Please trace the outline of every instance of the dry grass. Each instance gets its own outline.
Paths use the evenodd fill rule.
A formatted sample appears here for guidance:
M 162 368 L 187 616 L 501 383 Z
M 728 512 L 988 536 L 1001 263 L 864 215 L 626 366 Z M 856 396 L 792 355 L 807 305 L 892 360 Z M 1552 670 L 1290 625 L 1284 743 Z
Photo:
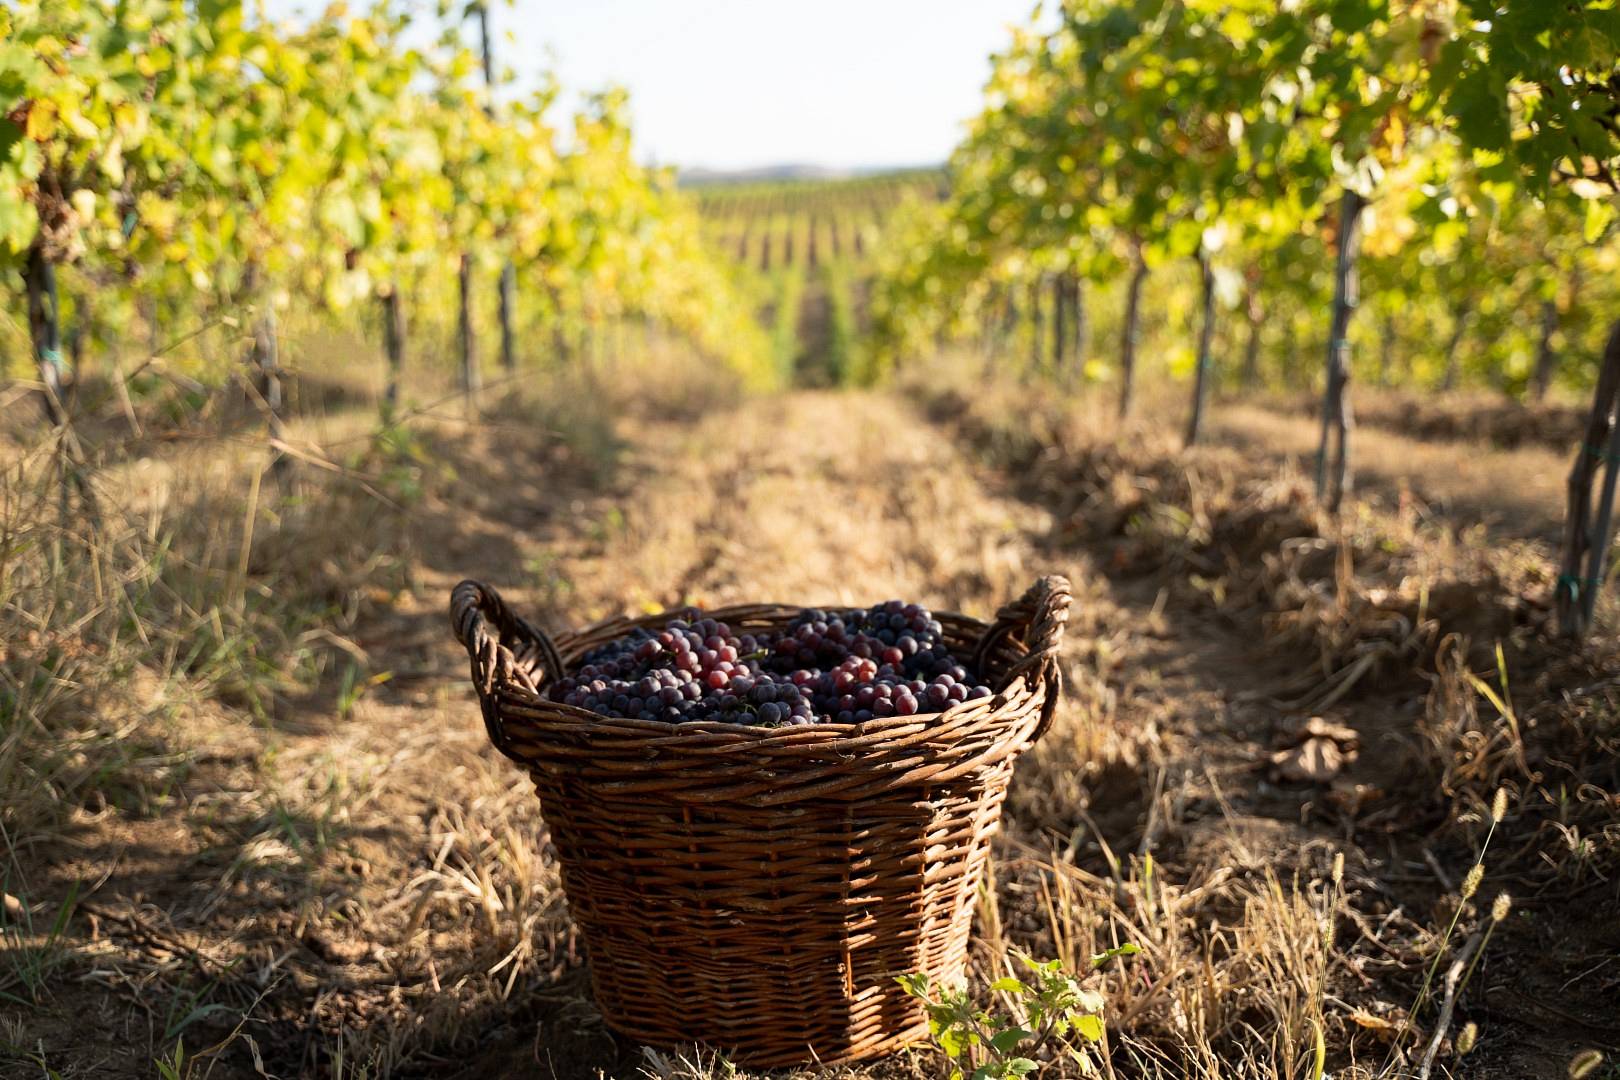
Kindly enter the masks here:
M 33 843 L 35 830 L 61 826 L 64 814 L 93 798 L 91 810 L 110 803 L 145 813 L 194 757 L 197 732 L 270 717 L 274 699 L 318 683 L 353 645 L 345 639 L 370 602 L 401 590 L 411 555 L 398 527 L 406 493 L 390 469 L 408 468 L 381 437 L 345 466 L 302 472 L 290 483 L 274 476 L 261 446 L 221 439 L 162 457 L 112 450 L 96 481 L 98 513 L 58 494 L 56 457 L 44 449 L 21 453 L 0 482 L 0 627 L 8 644 L 0 668 L 0 716 L 6 717 L 0 762 L 9 795 L 0 821 L 19 847 Z
M 1078 606 L 1061 662 L 1069 689 L 1049 736 L 1021 765 L 980 917 L 974 979 L 988 985 L 1021 950 L 1086 971 L 1091 955 L 1129 940 L 1142 952 L 1091 977 L 1107 998 L 1108 1044 L 1084 1052 L 1105 1076 L 1313 1078 L 1319 1039 L 1335 1076 L 1412 1075 L 1433 1035 L 1435 1001 L 1417 1002 L 1426 973 L 1494 923 L 1459 889 L 1490 828 L 1490 799 L 1505 788 L 1513 809 L 1493 837 L 1481 898 L 1508 887 L 1543 923 L 1505 922 L 1485 944 L 1482 975 L 1458 990 L 1458 1018 L 1480 1022 L 1480 1045 L 1461 1066 L 1445 1041 L 1439 1061 L 1492 1076 L 1530 1075 L 1558 1057 L 1505 1015 L 1503 979 L 1546 993 L 1573 1021 L 1536 1021 L 1562 1039 L 1604 1046 L 1603 974 L 1572 980 L 1620 945 L 1599 925 L 1620 867 L 1620 698 L 1605 641 L 1586 658 L 1560 652 L 1541 634 L 1548 561 L 1539 542 L 1476 530 L 1467 514 L 1377 489 L 1341 522 L 1316 514 L 1285 439 L 1183 453 L 1145 422 L 1118 438 L 1105 401 L 1048 399 L 1012 385 L 962 395 L 931 374 L 916 415 L 900 396 L 809 394 L 750 400 L 656 341 L 661 361 L 540 377 L 495 392 L 475 424 L 438 379 L 419 381 L 399 423 L 378 421 L 376 369 L 355 363 L 321 387 L 306 379 L 289 439 L 297 466 L 271 475 L 252 414 L 180 387 L 86 419 L 99 459 L 100 526 L 60 512 L 47 448 L 26 447 L 27 417 L 7 415 L 15 465 L 0 485 L 0 823 L 5 829 L 6 946 L 0 970 L 0 1071 L 148 1076 L 160 1060 L 178 1076 L 372 1076 L 747 1077 L 708 1051 L 646 1051 L 617 1041 L 594 1012 L 540 813 L 527 784 L 487 746 L 441 611 L 456 578 L 480 575 L 553 625 L 692 602 L 867 600 L 897 594 L 982 615 L 1050 569 L 1075 579 Z M 1356 729 L 1361 756 L 1317 785 L 1278 780 L 1266 763 L 1300 718 L 1318 711 Z M 886 1080 L 939 1076 L 941 1058 L 925 1049 L 865 1069 L 805 1070 L 802 1077 Z M 1042 1075 L 1080 1075 L 1077 1060 L 1055 1055 Z M 326 350 L 354 347 L 311 339 L 302 347 L 312 369 Z M 1549 938 L 1540 928 L 1585 910 L 1589 919 Z
M 1196 667 L 1194 682 L 1224 686 L 1219 702 L 1203 713 L 1194 694 L 1167 695 L 1191 716 L 1157 708 L 1149 684 L 1129 703 L 1154 652 L 1142 638 L 1106 641 L 1102 683 L 1081 674 L 1081 692 L 1094 712 L 1128 734 L 1087 740 L 1093 762 L 1078 784 L 1061 773 L 1048 782 L 1068 793 L 1089 792 L 1093 809 L 1111 796 L 1150 800 L 1128 836 L 1139 860 L 1157 850 L 1192 883 L 1246 845 L 1244 831 L 1277 814 L 1283 790 L 1266 791 L 1267 736 L 1321 712 L 1359 734 L 1360 758 L 1300 796 L 1301 836 L 1270 836 L 1263 863 L 1326 840 L 1349 855 L 1368 891 L 1351 890 L 1346 914 L 1398 969 L 1369 982 L 1353 952 L 1325 993 L 1342 1007 L 1318 1014 L 1341 1066 L 1355 1062 L 1356 1037 L 1378 1029 L 1345 1018 L 1399 1010 L 1404 974 L 1434 953 L 1465 865 L 1445 870 L 1481 842 L 1492 794 L 1506 789 L 1514 811 L 1499 833 L 1490 878 L 1534 891 L 1538 905 L 1581 905 L 1567 890 L 1614 910 L 1620 780 L 1612 754 L 1620 722 L 1614 704 L 1615 641 L 1608 629 L 1581 655 L 1549 640 L 1546 614 L 1553 568 L 1546 544 L 1514 537 L 1547 535 L 1557 520 L 1517 521 L 1506 535 L 1454 508 L 1447 513 L 1377 485 L 1340 521 L 1317 515 L 1292 464 L 1300 424 L 1288 420 L 1286 438 L 1184 452 L 1163 433 L 1177 404 L 1154 400 L 1139 420 L 1121 431 L 1097 398 L 1032 404 L 1020 388 L 943 389 L 933 379 L 918 391 L 933 416 L 1007 471 L 1022 496 L 1054 510 L 1053 544 L 1100 554 L 1151 639 L 1169 612 L 1181 667 Z M 1161 1065 L 1167 1075 L 1194 1072 L 1202 1061 L 1265 1061 L 1285 1076 L 1298 1047 L 1293 990 L 1275 979 L 1264 996 L 1277 1011 L 1235 1046 L 1180 1046 Z M 1516 477 L 1539 466 L 1541 449 L 1486 454 L 1469 447 L 1476 474 Z M 1561 965 L 1602 958 L 1620 942 L 1574 929 L 1556 939 Z M 1366 850 L 1386 822 L 1415 820 L 1422 830 L 1406 844 Z M 1273 956 L 1289 956 L 1282 904 L 1265 905 Z M 1580 978 L 1558 980 L 1566 1004 L 1553 1015 L 1581 1015 Z M 1391 901 L 1439 905 L 1434 918 L 1414 921 Z M 1212 842 L 1203 826 L 1213 805 L 1229 834 Z M 1413 856 L 1427 889 L 1398 882 Z M 1062 809 L 1043 800 L 1037 820 L 1051 821 Z M 1418 460 L 1435 464 L 1448 450 L 1431 446 Z M 1282 1040 L 1259 1050 L 1260 1031 Z M 1239 877 L 1228 888 L 1259 890 Z M 1509 969 L 1536 965 L 1515 955 Z

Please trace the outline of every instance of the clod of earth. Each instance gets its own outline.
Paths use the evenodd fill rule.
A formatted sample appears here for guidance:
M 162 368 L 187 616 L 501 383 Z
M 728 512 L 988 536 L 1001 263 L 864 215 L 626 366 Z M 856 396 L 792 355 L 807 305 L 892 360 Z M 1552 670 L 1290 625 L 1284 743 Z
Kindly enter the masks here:
M 1354 729 L 1327 721 L 1321 717 L 1312 717 L 1288 737 L 1289 744 L 1270 755 L 1271 772 L 1275 779 L 1284 782 L 1321 784 L 1329 782 L 1358 757 L 1359 735 Z

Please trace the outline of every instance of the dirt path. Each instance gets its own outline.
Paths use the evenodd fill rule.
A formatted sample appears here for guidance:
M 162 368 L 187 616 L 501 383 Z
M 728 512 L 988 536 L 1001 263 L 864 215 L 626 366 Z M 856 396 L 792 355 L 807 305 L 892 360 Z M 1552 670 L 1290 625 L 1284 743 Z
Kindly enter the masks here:
M 836 360 L 831 354 L 831 299 L 824 274 L 812 269 L 806 272 L 805 286 L 800 301 L 796 337 L 798 346 L 795 361 L 795 381 L 798 385 L 821 387 L 833 385 L 836 381 Z

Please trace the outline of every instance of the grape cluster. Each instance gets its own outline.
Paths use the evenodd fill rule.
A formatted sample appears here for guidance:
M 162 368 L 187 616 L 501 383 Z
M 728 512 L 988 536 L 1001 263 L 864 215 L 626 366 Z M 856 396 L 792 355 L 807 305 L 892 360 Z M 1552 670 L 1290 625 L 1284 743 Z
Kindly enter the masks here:
M 751 634 L 736 635 L 727 624 L 706 618 L 690 621 L 675 618 L 656 633 L 640 628 L 585 655 L 577 672 L 550 687 L 551 699 L 609 716 L 668 722 L 711 721 L 752 724 L 808 724 L 814 719 L 808 697 L 799 687 L 764 670 L 760 662 L 769 655 L 767 642 Z
M 659 631 L 639 628 L 584 655 L 577 670 L 548 688 L 551 699 L 607 716 L 670 722 L 712 721 L 773 727 L 821 722 L 860 723 L 874 718 L 942 711 L 953 704 L 990 695 L 947 650 L 941 625 L 924 607 L 895 600 L 866 609 L 804 610 L 780 634 L 735 634 L 727 624 L 708 618 L 671 620 Z

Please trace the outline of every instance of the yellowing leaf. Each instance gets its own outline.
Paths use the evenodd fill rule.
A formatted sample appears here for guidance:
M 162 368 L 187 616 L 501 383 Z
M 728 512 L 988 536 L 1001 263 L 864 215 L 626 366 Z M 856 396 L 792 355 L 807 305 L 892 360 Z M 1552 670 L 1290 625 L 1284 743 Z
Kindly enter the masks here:
M 1095 1042 L 1101 1041 L 1105 1032 L 1105 1025 L 1100 1017 L 1092 1014 L 1082 1014 L 1075 1017 L 1073 1022 L 1076 1032 L 1088 1041 Z
M 99 139 L 101 133 L 97 125 L 77 109 L 70 109 L 63 114 L 62 120 L 65 125 L 73 134 L 86 141 L 94 141 Z
M 1611 201 L 1591 199 L 1584 202 L 1584 215 L 1583 232 L 1585 240 L 1589 243 L 1597 241 L 1608 228 L 1614 217 L 1615 210 Z
M 50 141 L 57 129 L 57 113 L 55 103 L 48 101 L 35 101 L 28 112 L 25 128 L 26 137 L 33 141 L 42 143 Z

